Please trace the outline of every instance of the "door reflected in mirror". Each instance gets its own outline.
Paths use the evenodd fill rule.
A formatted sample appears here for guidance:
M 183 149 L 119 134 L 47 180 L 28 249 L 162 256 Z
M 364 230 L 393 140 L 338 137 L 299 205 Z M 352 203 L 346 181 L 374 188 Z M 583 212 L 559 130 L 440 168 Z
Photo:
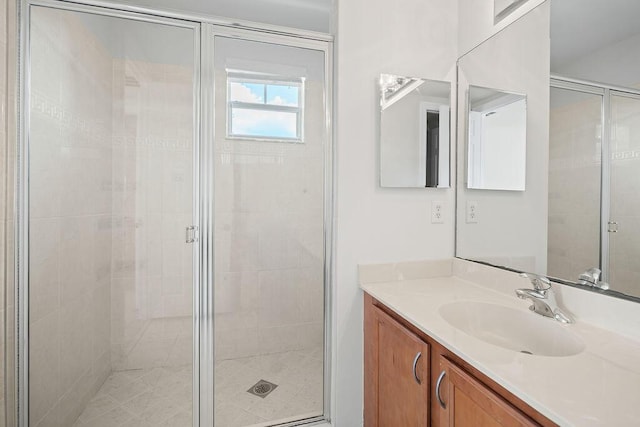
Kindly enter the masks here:
M 470 85 L 468 95 L 468 146 L 467 187 L 473 189 L 525 191 L 526 164 L 526 96 L 488 88 Z
M 381 74 L 379 83 L 380 99 L 380 187 L 401 188 L 448 188 L 450 184 L 450 110 L 451 86 L 450 82 L 432 80 L 386 74 Z

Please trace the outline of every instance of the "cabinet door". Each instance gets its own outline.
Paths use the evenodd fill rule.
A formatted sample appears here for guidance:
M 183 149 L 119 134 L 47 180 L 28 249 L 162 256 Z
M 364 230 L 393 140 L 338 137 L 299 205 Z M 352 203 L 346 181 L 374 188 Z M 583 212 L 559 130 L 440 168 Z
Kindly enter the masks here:
M 365 331 L 365 427 L 416 427 L 427 426 L 429 422 L 429 346 L 419 338 L 372 304 L 367 315 Z
M 441 356 L 440 361 L 441 370 L 438 377 L 434 377 L 434 398 L 438 400 L 440 409 L 438 426 L 461 427 L 504 427 L 539 426 L 521 412 L 476 379 L 445 358 Z

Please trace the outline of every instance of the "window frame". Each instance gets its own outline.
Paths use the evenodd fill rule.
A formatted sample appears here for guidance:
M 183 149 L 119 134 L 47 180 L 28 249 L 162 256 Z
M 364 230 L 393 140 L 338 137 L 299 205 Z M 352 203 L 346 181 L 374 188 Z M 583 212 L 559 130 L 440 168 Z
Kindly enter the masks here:
M 304 143 L 304 127 L 305 77 L 289 77 L 266 74 L 230 71 L 228 69 L 226 79 L 227 96 L 226 103 L 227 116 L 226 119 L 226 138 L 232 140 L 245 140 L 275 142 Z M 257 135 L 238 134 L 232 132 L 232 121 L 234 109 L 239 109 L 272 112 L 281 112 L 292 113 L 296 115 L 296 136 L 291 138 L 279 136 Z M 255 103 L 231 100 L 231 83 L 240 83 L 259 84 L 264 85 L 263 103 Z M 298 88 L 298 106 L 292 106 L 269 104 L 267 102 L 267 88 L 274 85 L 285 86 L 294 86 Z

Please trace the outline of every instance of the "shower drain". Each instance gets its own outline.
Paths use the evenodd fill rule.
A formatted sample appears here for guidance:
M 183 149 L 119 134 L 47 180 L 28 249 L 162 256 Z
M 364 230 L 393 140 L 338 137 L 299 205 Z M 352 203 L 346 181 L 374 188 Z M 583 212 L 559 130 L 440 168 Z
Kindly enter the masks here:
M 259 397 L 264 398 L 274 390 L 277 386 L 277 385 L 264 380 L 260 380 L 247 391 L 248 392 Z

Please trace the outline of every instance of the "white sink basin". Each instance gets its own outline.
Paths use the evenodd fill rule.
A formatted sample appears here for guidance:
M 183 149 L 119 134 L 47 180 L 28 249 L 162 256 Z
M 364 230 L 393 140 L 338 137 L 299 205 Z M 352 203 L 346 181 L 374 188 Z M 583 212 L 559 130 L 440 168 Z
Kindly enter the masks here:
M 585 347 L 583 342 L 567 329 L 571 325 L 562 325 L 553 319 L 543 317 L 535 313 L 493 304 L 469 301 L 461 301 L 442 306 L 439 310 L 440 315 L 452 326 L 482 341 L 514 351 L 539 356 L 561 357 L 575 355 L 582 352 Z

